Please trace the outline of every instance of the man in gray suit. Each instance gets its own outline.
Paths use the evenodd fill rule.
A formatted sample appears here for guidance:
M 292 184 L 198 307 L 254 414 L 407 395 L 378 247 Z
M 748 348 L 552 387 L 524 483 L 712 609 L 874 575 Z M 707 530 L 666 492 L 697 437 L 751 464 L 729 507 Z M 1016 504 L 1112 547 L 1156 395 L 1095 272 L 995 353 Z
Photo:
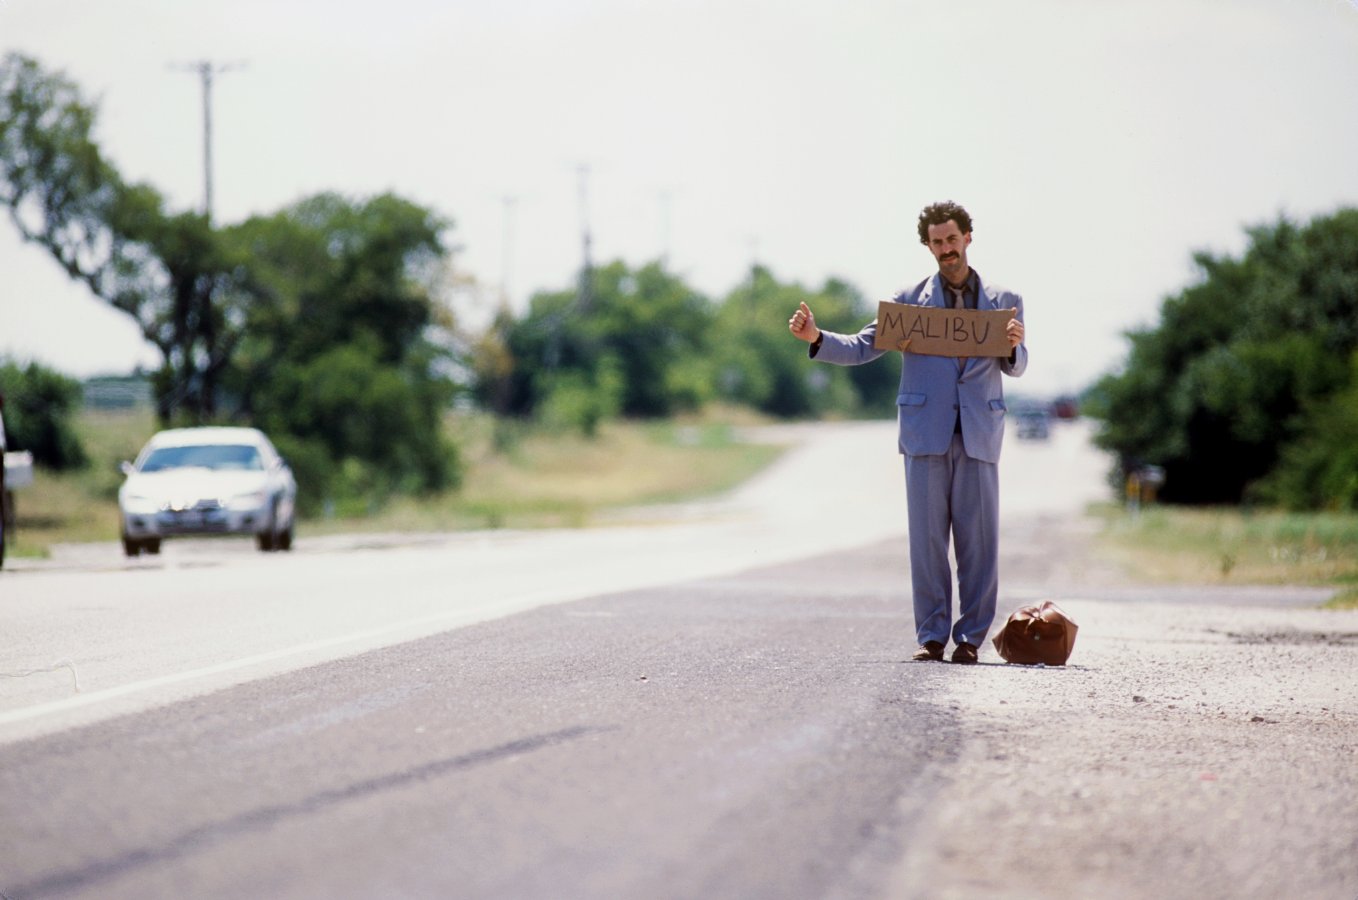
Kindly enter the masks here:
M 1014 310 L 1007 326 L 1009 357 L 961 358 L 915 354 L 905 349 L 898 397 L 899 447 L 905 462 L 913 603 L 918 644 L 913 659 L 942 661 L 949 636 L 955 643 L 952 662 L 973 664 L 994 618 L 998 588 L 998 463 L 1004 430 L 1005 407 L 1001 375 L 1021 376 L 1029 358 L 1024 344 L 1023 301 L 1018 294 L 984 281 L 968 264 L 967 250 L 972 240 L 972 220 L 964 208 L 949 201 L 928 206 L 919 214 L 918 235 L 938 264 L 938 273 L 893 298 L 893 302 L 923 306 Z M 812 312 L 804 302 L 788 322 L 793 335 L 810 344 L 810 358 L 838 365 L 861 365 L 888 352 L 873 348 L 876 320 L 852 336 L 824 331 L 817 326 Z M 950 532 L 958 563 L 959 617 L 952 621 L 952 574 L 948 557 Z

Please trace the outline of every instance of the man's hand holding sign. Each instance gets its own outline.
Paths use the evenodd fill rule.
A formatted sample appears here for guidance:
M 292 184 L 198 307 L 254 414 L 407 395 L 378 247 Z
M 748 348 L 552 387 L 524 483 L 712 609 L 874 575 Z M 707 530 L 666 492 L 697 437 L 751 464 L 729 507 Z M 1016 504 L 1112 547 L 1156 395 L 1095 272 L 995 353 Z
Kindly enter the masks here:
M 875 349 L 907 351 L 927 355 L 1008 357 L 1024 339 L 1024 326 L 1014 315 L 1012 309 L 986 310 L 950 309 L 935 307 L 922 307 L 884 301 L 879 304 L 874 345 Z M 815 343 L 822 334 L 809 307 L 803 302 L 789 321 L 790 332 L 796 337 L 808 343 Z
M 1023 340 L 1023 324 L 1016 319 L 1012 309 L 986 310 L 954 309 L 916 306 L 885 301 L 879 303 L 874 348 L 885 350 L 899 350 L 928 355 L 959 357 L 1007 357 Z

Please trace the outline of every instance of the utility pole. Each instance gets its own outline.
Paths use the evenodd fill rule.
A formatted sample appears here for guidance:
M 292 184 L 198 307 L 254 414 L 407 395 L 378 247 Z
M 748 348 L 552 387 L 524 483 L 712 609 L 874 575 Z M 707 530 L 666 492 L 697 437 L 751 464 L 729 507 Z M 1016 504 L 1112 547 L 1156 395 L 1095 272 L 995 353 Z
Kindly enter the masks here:
M 588 181 L 590 170 L 589 164 L 581 163 L 576 167 L 579 178 L 579 197 L 581 220 L 583 251 L 583 260 L 577 294 L 577 309 L 582 312 L 588 312 L 592 299 L 592 258 L 591 249 L 592 239 L 590 230 L 588 208 Z
M 515 208 L 518 198 L 512 195 L 501 196 L 503 215 L 502 264 L 501 281 L 501 294 L 502 302 L 507 308 L 511 301 L 511 273 L 513 257 L 514 217 Z
M 659 261 L 662 269 L 668 269 L 670 250 L 670 227 L 671 205 L 671 192 L 663 189 L 659 194 L 660 218 L 660 233 L 661 251 Z
M 203 95 L 204 169 L 204 215 L 210 224 L 213 211 L 212 156 L 212 131 L 211 94 L 214 74 L 227 72 L 244 68 L 244 63 L 229 63 L 221 64 L 203 60 L 191 63 L 171 65 L 172 69 L 197 73 L 201 79 Z

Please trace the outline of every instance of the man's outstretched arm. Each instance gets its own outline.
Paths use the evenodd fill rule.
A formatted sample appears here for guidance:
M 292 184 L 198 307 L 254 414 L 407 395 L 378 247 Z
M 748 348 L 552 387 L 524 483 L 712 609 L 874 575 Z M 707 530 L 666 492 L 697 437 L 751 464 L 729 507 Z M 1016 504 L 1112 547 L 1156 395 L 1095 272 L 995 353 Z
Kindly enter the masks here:
M 804 301 L 789 320 L 789 329 L 793 336 L 810 344 L 809 357 L 824 362 L 844 366 L 860 365 L 874 360 L 886 352 L 873 347 L 877 321 L 871 322 L 855 335 L 849 335 L 823 330 L 816 324 L 814 315 Z

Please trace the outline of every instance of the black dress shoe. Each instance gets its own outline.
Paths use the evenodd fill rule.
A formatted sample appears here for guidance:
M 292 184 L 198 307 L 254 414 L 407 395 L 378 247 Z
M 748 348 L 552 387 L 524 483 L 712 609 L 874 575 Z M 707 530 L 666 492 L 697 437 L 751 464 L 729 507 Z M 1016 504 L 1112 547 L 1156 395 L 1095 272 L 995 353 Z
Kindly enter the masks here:
M 951 658 L 952 663 L 967 664 L 976 664 L 978 661 L 978 652 L 976 646 L 968 643 L 959 643 L 955 648 Z
M 944 645 L 936 641 L 927 641 L 919 647 L 912 657 L 912 661 L 942 661 L 944 657 Z

